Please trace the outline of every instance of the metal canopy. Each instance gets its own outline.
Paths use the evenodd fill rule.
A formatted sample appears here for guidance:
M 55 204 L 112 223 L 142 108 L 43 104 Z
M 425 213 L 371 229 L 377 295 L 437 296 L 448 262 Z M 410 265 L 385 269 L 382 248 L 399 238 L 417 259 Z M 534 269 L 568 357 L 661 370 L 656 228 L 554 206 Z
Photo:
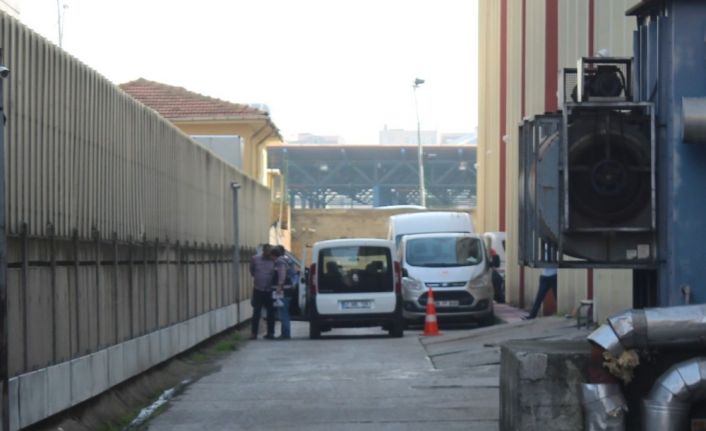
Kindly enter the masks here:
M 285 145 L 268 147 L 268 167 L 283 172 L 289 193 L 290 204 L 293 208 L 360 207 L 376 207 L 394 205 L 419 205 L 419 182 L 416 146 Z M 476 207 L 476 147 L 469 145 L 445 145 L 441 146 L 425 146 L 423 152 L 428 207 Z

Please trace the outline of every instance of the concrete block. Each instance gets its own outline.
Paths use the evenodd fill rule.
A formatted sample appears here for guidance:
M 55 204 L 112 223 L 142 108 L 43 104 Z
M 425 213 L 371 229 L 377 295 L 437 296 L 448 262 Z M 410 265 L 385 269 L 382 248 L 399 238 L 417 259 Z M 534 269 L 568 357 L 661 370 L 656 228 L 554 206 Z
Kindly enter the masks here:
M 206 313 L 199 316 L 198 325 L 198 333 L 197 337 L 198 337 L 197 343 L 198 343 L 210 337 L 210 313 Z
M 175 337 L 175 333 L 176 335 L 174 324 L 164 329 L 164 336 L 162 340 L 162 348 L 164 352 L 165 358 L 170 358 L 175 355 L 178 347 L 178 338 Z
M 586 341 L 544 341 L 532 340 L 507 342 L 501 346 L 500 387 L 500 430 L 549 430 L 582 429 L 583 425 L 579 394 L 579 384 L 584 383 L 591 348 Z
M 138 358 L 137 339 L 132 339 L 123 343 L 123 356 L 124 376 L 126 380 L 134 376 L 138 373 Z
M 208 313 L 208 318 L 209 332 L 210 334 L 214 334 L 218 332 L 218 323 L 217 321 L 219 316 L 218 311 L 219 310 L 213 310 Z
M 196 344 L 197 338 L 197 322 L 195 318 L 193 318 L 187 321 L 187 331 L 188 337 L 187 348 L 191 348 Z
M 120 343 L 107 349 L 108 355 L 108 383 L 111 387 L 120 383 L 126 379 L 125 373 L 124 354 L 124 343 Z
M 154 331 L 148 335 L 150 348 L 150 367 L 155 365 L 161 362 L 161 344 L 160 331 Z
M 47 417 L 47 372 L 45 368 L 41 370 L 35 371 L 18 376 L 19 382 L 19 400 L 20 422 L 20 427 L 26 427 L 46 417 Z
M 168 337 L 171 333 L 168 326 L 167 328 L 163 328 L 159 330 L 159 362 L 165 361 L 171 357 L 169 353 L 169 346 L 171 343 L 171 339 Z
M 233 304 L 227 307 L 226 316 L 226 323 L 227 327 L 231 327 L 236 325 L 237 323 L 237 305 Z
M 519 353 L 522 357 L 520 361 L 520 378 L 523 379 L 536 380 L 547 379 L 547 365 L 548 355 L 543 352 L 528 352 L 526 353 Z
M 8 385 L 9 403 L 9 408 L 10 430 L 13 431 L 20 429 L 20 402 L 19 397 L 19 380 L 16 376 L 15 378 L 9 379 Z
M 91 394 L 95 396 L 101 393 L 109 388 L 108 363 L 108 352 L 106 348 L 90 355 L 91 357 L 92 379 L 93 384 Z
M 72 406 L 86 400 L 91 397 L 93 384 L 92 381 L 92 358 L 87 355 L 71 360 L 71 398 Z
M 150 367 L 150 347 L 149 343 L 150 341 L 148 335 L 144 335 L 137 338 L 137 358 L 138 374 L 144 371 Z
M 177 328 L 179 343 L 179 352 L 182 352 L 188 349 L 188 321 L 178 323 Z
M 47 408 L 48 416 L 61 411 L 71 406 L 71 363 L 68 361 L 63 363 L 49 367 L 47 370 L 47 398 L 48 396 Z

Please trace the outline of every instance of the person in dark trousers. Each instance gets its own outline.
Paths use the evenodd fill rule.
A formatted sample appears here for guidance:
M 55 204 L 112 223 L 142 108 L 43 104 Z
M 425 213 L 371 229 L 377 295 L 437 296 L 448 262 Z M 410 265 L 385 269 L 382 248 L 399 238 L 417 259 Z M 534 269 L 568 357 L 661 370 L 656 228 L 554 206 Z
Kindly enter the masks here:
M 274 339 L 275 313 L 272 296 L 273 287 L 272 281 L 275 263 L 271 255 L 271 246 L 268 244 L 263 244 L 261 253 L 252 257 L 250 264 L 250 273 L 253 278 L 254 287 L 251 302 L 253 309 L 253 315 L 251 321 L 251 334 L 250 339 L 255 340 L 258 336 L 262 308 L 266 307 L 267 331 L 264 338 L 269 339 Z
M 490 250 L 491 262 L 491 267 L 492 271 L 491 278 L 492 283 L 494 292 L 494 300 L 498 303 L 505 303 L 505 296 L 504 279 L 502 275 L 500 274 L 499 269 L 501 265 L 500 257 L 495 250 L 491 248 Z
M 291 281 L 287 280 L 288 264 L 284 257 L 285 251 L 283 246 L 279 245 L 273 247 L 271 253 L 273 257 L 276 276 L 275 290 L 277 298 L 275 303 L 281 324 L 281 335 L 277 338 L 282 339 L 287 339 L 291 338 L 291 328 L 289 310 L 289 302 L 290 298 L 285 293 L 285 289 L 291 289 Z
M 539 288 L 534 303 L 530 312 L 524 319 L 532 319 L 536 318 L 540 307 L 548 291 L 551 289 L 554 295 L 554 298 L 557 299 L 557 269 L 554 267 L 545 267 L 542 271 L 539 281 Z

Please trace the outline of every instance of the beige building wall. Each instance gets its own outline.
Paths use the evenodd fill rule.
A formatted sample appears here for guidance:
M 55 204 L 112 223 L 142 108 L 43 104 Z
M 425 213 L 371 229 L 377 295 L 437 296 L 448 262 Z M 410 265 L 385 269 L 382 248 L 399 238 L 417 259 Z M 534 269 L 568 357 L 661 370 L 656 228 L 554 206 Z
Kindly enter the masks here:
M 318 241 L 345 238 L 387 238 L 389 216 L 419 211 L 406 209 L 352 209 L 295 209 L 291 210 L 292 224 L 296 227 L 292 233 L 292 253 L 302 259 L 305 245 L 311 246 Z M 475 212 L 471 209 L 470 213 L 474 223 L 477 223 Z M 311 263 L 310 248 L 307 252 L 307 266 Z M 448 211 L 456 211 L 452 209 Z
M 506 143 L 506 184 L 505 215 L 507 238 L 507 298 L 512 304 L 529 308 L 534 299 L 538 285 L 539 270 L 519 267 L 518 262 L 518 170 L 519 158 L 518 125 L 523 117 L 545 113 L 547 2 L 543 0 L 481 0 L 479 9 L 480 17 L 479 99 L 478 186 L 478 214 L 479 230 L 492 231 L 500 227 L 500 182 L 499 175 L 501 135 Z M 557 83 L 563 67 L 575 67 L 578 57 L 589 55 L 589 0 L 558 0 L 558 68 L 555 72 Z M 611 56 L 631 56 L 634 19 L 626 18 L 623 12 L 635 2 L 631 0 L 605 1 L 596 0 L 594 4 L 594 51 L 605 47 Z M 601 320 L 608 315 L 632 305 L 632 275 L 630 270 L 596 270 L 593 274 L 595 317 Z M 560 314 L 571 312 L 588 293 L 588 271 L 561 269 L 559 273 L 558 310 Z M 502 2 L 506 1 L 507 60 L 505 109 L 502 114 L 506 116 L 506 129 L 501 133 L 501 30 Z M 522 58 L 523 48 L 525 54 L 524 69 Z M 524 104 L 523 99 L 523 71 L 524 75 Z M 525 14 L 523 35 L 523 9 Z
M 231 120 L 219 121 L 193 121 L 171 120 L 175 125 L 188 135 L 238 135 L 244 140 L 243 155 L 243 169 L 246 174 L 254 178 L 262 184 L 267 184 L 267 157 L 266 146 L 273 144 L 282 144 L 281 138 L 276 134 L 276 129 L 270 126 L 264 121 L 259 122 L 250 120 L 240 122 Z

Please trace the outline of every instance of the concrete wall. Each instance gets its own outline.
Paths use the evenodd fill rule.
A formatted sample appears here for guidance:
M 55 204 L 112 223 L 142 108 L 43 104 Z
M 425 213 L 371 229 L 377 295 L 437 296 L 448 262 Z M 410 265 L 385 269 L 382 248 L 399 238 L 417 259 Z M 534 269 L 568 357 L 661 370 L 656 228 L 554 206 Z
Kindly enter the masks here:
M 478 205 L 478 229 L 486 231 L 506 230 L 507 234 L 507 259 L 506 288 L 508 301 L 517 306 L 530 307 L 537 290 L 539 271 L 519 266 L 517 249 L 518 221 L 518 125 L 523 117 L 539 114 L 556 109 L 556 94 L 548 88 L 557 82 L 560 71 L 565 67 L 575 67 L 577 59 L 607 48 L 611 56 L 632 56 L 632 31 L 635 27 L 634 18 L 624 17 L 625 10 L 636 2 L 629 0 L 603 1 L 579 0 L 481 0 L 479 4 L 479 39 L 480 43 L 479 74 Z M 588 296 L 591 277 L 593 281 L 595 319 L 602 320 L 607 315 L 632 305 L 632 274 L 626 270 L 594 270 L 592 276 L 585 270 L 559 270 L 558 312 L 569 312 Z M 548 38 L 552 22 L 550 12 L 556 13 L 556 38 Z M 591 14 L 594 25 L 590 26 Z
M 291 213 L 293 230 L 292 235 L 292 253 L 301 258 L 303 254 L 302 250 L 305 244 L 311 246 L 317 241 L 344 238 L 386 238 L 388 233 L 388 221 L 390 216 L 400 214 L 419 211 L 407 209 L 293 209 Z M 311 263 L 310 248 L 307 252 L 307 266 Z M 475 210 L 467 210 L 471 215 L 475 223 Z

